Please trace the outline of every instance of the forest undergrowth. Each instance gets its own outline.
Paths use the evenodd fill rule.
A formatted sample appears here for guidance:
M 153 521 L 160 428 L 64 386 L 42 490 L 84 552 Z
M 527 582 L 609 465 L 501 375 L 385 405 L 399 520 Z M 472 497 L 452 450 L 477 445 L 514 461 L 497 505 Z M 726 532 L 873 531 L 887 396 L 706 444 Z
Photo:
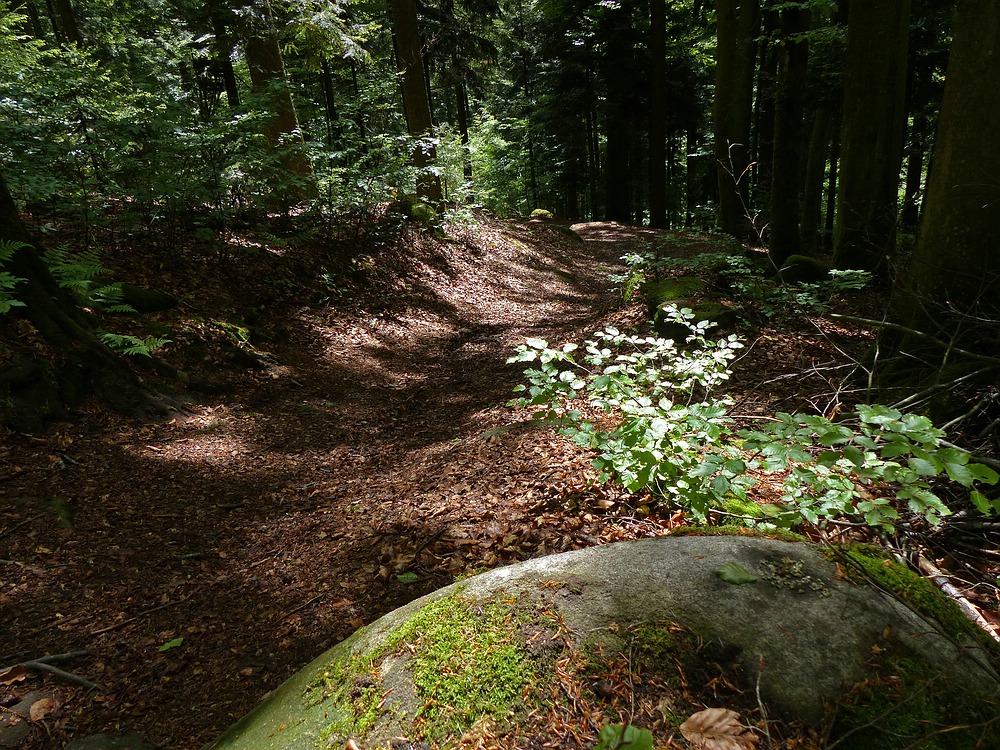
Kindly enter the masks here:
M 505 221 L 485 217 L 448 228 L 446 238 L 389 221 L 332 235 L 296 233 L 288 222 L 230 234 L 219 242 L 111 243 L 101 259 L 114 279 L 171 293 L 181 300 L 173 310 L 134 317 L 112 316 L 116 330 L 140 340 L 167 340 L 153 359 L 133 358 L 144 379 L 187 401 L 188 410 L 157 422 L 128 421 L 91 401 L 41 435 L 0 434 L 2 513 L 0 520 L 0 665 L 71 653 L 59 667 L 92 685 L 58 675 L 16 674 L 0 681 L 0 706 L 12 706 L 35 690 L 51 699 L 19 748 L 52 748 L 100 732 L 140 735 L 156 747 L 200 749 L 314 656 L 383 614 L 464 574 L 542 555 L 671 532 L 690 523 L 690 514 L 647 493 L 601 482 L 591 454 L 547 426 L 524 425 L 528 412 L 508 405 L 525 365 L 507 361 L 526 339 L 575 344 L 610 325 L 623 331 L 646 331 L 647 311 L 639 296 L 625 304 L 612 277 L 628 275 L 621 257 L 654 246 L 677 258 L 719 249 L 717 237 L 590 223 L 567 228 L 556 223 Z M 726 388 L 737 420 L 759 420 L 782 410 L 832 415 L 862 398 L 855 376 L 874 339 L 871 330 L 830 317 L 828 311 L 877 318 L 877 292 L 853 289 L 834 296 L 827 311 L 768 316 L 752 310 L 734 330 L 745 342 Z M 1000 625 L 998 530 L 985 521 L 979 526 L 909 527 L 892 539 L 855 522 L 798 529 L 810 538 L 879 540 L 916 549 L 994 625 Z M 762 482 L 754 502 L 767 503 L 779 489 Z M 18 345 L 43 347 L 26 328 Z

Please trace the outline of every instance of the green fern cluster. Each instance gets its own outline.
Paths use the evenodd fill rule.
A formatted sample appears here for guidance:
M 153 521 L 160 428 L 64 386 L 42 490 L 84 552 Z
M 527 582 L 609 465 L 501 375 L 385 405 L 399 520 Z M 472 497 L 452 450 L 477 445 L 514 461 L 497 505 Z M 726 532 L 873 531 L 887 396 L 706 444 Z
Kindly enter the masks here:
M 60 286 L 73 292 L 84 305 L 99 307 L 107 312 L 118 313 L 136 313 L 135 309 L 123 301 L 122 284 L 117 282 L 111 283 L 102 283 L 101 279 L 109 274 L 109 270 L 101 263 L 97 252 L 93 250 L 72 253 L 64 248 L 52 248 L 43 253 L 43 259 Z
M 23 307 L 25 304 L 12 295 L 12 290 L 24 279 L 5 271 L 0 271 L 0 314 L 4 314 L 14 307 Z M 11 259 L 16 251 L 26 246 L 25 243 L 0 240 L 0 268 Z

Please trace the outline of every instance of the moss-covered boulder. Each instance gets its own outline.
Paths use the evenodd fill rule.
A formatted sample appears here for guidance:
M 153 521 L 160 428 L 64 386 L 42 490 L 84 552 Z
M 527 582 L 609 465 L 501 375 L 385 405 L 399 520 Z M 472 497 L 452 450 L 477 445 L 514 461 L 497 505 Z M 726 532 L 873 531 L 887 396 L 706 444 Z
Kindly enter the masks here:
M 905 598 L 850 557 L 833 558 L 809 544 L 740 536 L 686 536 L 609 545 L 534 560 L 482 574 L 439 591 L 392 612 L 316 659 L 210 746 L 217 750 L 264 750 L 344 747 L 350 739 L 365 748 L 413 747 L 536 746 L 552 740 L 552 727 L 594 740 L 594 715 L 605 722 L 649 725 L 661 745 L 691 713 L 707 705 L 722 705 L 745 714 L 747 721 L 777 733 L 776 717 L 845 740 L 842 746 L 904 748 L 935 729 L 951 743 L 939 747 L 1000 747 L 1000 725 L 986 723 L 1000 711 L 1000 682 L 991 653 L 962 630 L 907 605 Z M 849 744 L 859 735 L 869 744 Z
M 799 282 L 816 283 L 829 279 L 830 266 L 818 259 L 802 255 L 791 255 L 784 262 L 778 272 L 780 279 L 786 283 L 795 283 Z
M 658 336 L 684 342 L 692 332 L 688 326 L 671 319 L 664 308 L 673 305 L 679 308 L 684 307 L 690 310 L 692 314 L 691 323 L 696 324 L 703 322 L 708 322 L 714 324 L 704 329 L 709 333 L 735 325 L 738 319 L 738 313 L 732 308 L 728 307 L 720 301 L 710 299 L 694 302 L 689 305 L 680 305 L 673 303 L 662 305 L 656 312 L 653 318 L 653 328 Z
M 552 221 L 555 219 L 555 215 L 550 211 L 545 209 L 537 208 L 530 213 L 530 219 L 537 221 Z
M 157 312 L 171 309 L 179 304 L 179 300 L 170 294 L 153 289 L 138 286 L 128 283 L 121 283 L 122 301 L 140 313 Z
M 644 281 L 641 286 L 641 290 L 646 298 L 650 310 L 654 311 L 663 304 L 690 300 L 704 294 L 708 291 L 708 283 L 700 277 L 692 275 L 660 278 L 652 278 Z

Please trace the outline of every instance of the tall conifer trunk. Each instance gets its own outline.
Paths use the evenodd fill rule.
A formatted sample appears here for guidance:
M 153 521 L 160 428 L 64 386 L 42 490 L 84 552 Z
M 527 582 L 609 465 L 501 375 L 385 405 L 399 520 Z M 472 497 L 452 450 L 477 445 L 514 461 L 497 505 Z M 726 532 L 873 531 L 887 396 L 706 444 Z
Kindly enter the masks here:
M 414 138 L 431 138 L 433 125 L 429 99 L 427 92 L 415 0 L 392 0 L 392 28 L 398 68 L 400 74 L 405 117 L 409 134 Z M 442 191 L 439 178 L 428 171 L 436 156 L 433 144 L 415 147 L 413 155 L 413 162 L 419 173 L 417 183 L 417 193 L 420 198 L 436 203 L 442 201 Z
M 666 49 L 666 0 L 650 0 L 650 40 L 649 45 L 650 67 L 649 146 L 648 154 L 649 168 L 649 221 L 651 227 L 664 227 L 668 225 L 667 214 L 666 151 L 666 119 L 667 115 L 665 65 Z
M 809 11 L 800 6 L 786 8 L 781 13 L 781 33 L 783 42 L 779 55 L 774 127 L 774 148 L 770 206 L 771 210 L 769 251 L 775 267 L 780 267 L 789 256 L 801 251 L 799 226 L 801 202 L 799 192 L 801 163 L 803 148 L 803 123 L 804 91 L 808 61 L 808 43 L 801 37 L 809 29 Z
M 755 45 L 759 24 L 759 0 L 719 0 L 717 11 L 717 38 L 715 98 L 713 108 L 714 151 L 719 183 L 719 224 L 723 231 L 743 240 L 751 235 L 749 186 L 750 182 L 750 129 L 753 104 L 753 86 L 755 70 Z
M 840 187 L 834 248 L 834 264 L 840 269 L 886 270 L 888 259 L 894 248 L 899 175 L 906 121 L 905 98 L 910 0 L 867 0 L 849 5 L 844 103 L 841 138 Z
M 972 332 L 985 320 L 993 320 L 990 336 L 982 344 L 996 347 L 996 321 L 1000 315 L 1000 169 L 1000 142 L 994 129 L 1000 118 L 1000 89 L 995 84 L 1000 78 L 1000 4 L 993 0 L 959 0 L 944 95 L 934 147 L 933 162 L 922 213 L 918 239 L 909 272 L 908 293 L 899 307 L 901 317 L 914 327 L 943 335 L 956 334 L 961 327 Z
M 245 49 L 252 86 L 255 92 L 266 95 L 272 108 L 272 116 L 263 129 L 269 143 L 280 155 L 282 166 L 287 172 L 299 178 L 290 198 L 297 199 L 315 196 L 316 187 L 311 165 L 303 153 L 293 146 L 302 142 L 298 119 L 286 78 L 284 64 L 270 6 L 269 0 L 255 0 L 251 3 L 252 15 L 248 22 Z

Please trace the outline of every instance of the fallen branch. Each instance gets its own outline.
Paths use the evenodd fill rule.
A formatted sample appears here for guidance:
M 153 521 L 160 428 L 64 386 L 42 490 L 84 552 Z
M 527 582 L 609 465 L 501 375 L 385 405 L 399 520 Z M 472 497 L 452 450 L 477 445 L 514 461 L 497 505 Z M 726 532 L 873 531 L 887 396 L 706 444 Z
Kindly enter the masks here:
M 963 349 L 924 332 L 909 327 L 894 323 L 855 316 L 830 313 L 830 318 L 863 324 L 912 335 L 922 340 L 927 341 L 950 351 L 978 360 L 990 363 L 994 365 L 1000 365 L 1000 358 L 995 357 Z
M 47 663 L 36 660 L 23 662 L 20 665 L 30 670 L 50 674 L 64 681 L 79 685 L 87 689 L 97 688 L 97 684 L 87 679 L 66 671 Z
M 89 651 L 81 650 L 77 651 L 50 655 L 31 660 L 22 661 L 6 667 L 0 667 L 0 674 L 19 667 L 31 671 L 48 674 L 70 683 L 79 685 L 87 689 L 97 688 L 96 684 L 87 679 L 54 666 L 55 663 L 61 663 L 89 655 Z
M 917 555 L 917 566 L 943 593 L 956 602 L 965 615 L 972 620 L 995 640 L 1000 642 L 1000 634 L 995 627 L 984 618 L 977 607 L 970 602 L 949 580 L 946 575 L 922 554 Z
M 178 599 L 143 611 L 134 616 L 104 628 L 91 632 L 91 636 L 105 633 L 118 628 L 135 621 L 146 615 L 183 602 L 188 599 Z

